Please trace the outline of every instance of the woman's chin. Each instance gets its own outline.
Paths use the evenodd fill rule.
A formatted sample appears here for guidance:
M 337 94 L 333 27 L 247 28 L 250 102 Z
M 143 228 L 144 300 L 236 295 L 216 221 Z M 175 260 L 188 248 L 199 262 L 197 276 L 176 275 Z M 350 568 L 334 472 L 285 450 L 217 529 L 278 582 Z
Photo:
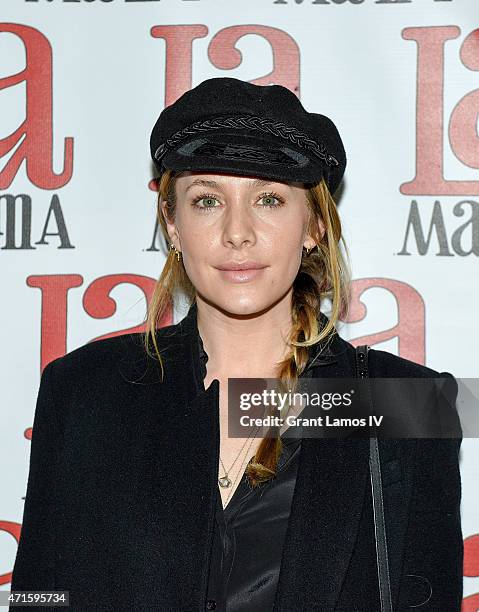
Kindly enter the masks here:
M 217 294 L 214 299 L 205 300 L 212 306 L 216 308 L 224 314 L 231 317 L 244 318 L 250 317 L 251 318 L 262 315 L 277 304 L 278 300 L 271 300 L 272 296 L 250 296 L 244 295 L 240 296 L 231 294 L 222 299 Z

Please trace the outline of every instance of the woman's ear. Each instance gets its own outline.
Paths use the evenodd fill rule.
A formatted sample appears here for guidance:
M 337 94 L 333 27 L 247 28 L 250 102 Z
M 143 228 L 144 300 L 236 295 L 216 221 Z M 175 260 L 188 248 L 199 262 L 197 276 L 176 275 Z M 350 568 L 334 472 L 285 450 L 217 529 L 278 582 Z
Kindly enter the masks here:
M 324 235 L 325 231 L 325 226 L 320 218 L 318 216 L 317 221 L 318 227 L 319 241 L 321 241 Z M 309 239 L 308 244 L 304 244 L 305 249 L 306 248 L 312 248 L 316 246 L 316 237 L 310 234 L 307 234 L 307 238 Z
M 170 220 L 168 214 L 168 201 L 164 200 L 161 205 L 159 212 L 163 217 L 165 221 L 167 231 L 170 239 L 170 243 L 174 243 L 177 247 L 179 246 L 178 239 L 179 236 L 177 228 L 174 221 Z
M 320 239 L 322 239 L 326 230 L 325 226 L 320 218 L 318 216 L 318 226 Z

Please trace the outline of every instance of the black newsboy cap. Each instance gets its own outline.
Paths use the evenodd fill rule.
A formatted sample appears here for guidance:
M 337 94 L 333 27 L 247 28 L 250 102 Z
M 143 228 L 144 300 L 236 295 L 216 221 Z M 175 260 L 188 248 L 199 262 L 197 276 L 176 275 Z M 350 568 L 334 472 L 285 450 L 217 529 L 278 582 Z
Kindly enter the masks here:
M 260 86 L 231 77 L 219 77 L 206 80 L 185 93 L 162 111 L 153 128 L 150 139 L 151 156 L 161 176 L 165 169 L 231 173 L 287 181 L 314 183 L 324 177 L 330 192 L 334 193 L 342 179 L 346 165 L 346 155 L 340 135 L 332 120 L 324 115 L 306 111 L 297 96 L 287 88 L 279 85 Z

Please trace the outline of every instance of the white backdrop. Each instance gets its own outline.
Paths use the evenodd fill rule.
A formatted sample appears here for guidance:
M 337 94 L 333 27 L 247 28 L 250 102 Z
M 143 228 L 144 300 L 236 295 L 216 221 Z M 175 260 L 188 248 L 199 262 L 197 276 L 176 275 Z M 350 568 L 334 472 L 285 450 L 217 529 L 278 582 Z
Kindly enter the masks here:
M 0 369 L 2 377 L 0 548 L 0 588 L 8 591 L 23 510 L 34 408 L 42 368 L 52 359 L 93 339 L 138 328 L 145 314 L 145 298 L 160 273 L 166 254 L 159 240 L 154 240 L 156 195 L 149 180 L 155 175 L 149 156 L 149 133 L 160 111 L 187 90 L 210 76 L 231 76 L 261 84 L 279 83 L 296 92 L 306 109 L 331 116 L 339 128 L 349 159 L 342 189 L 336 194 L 352 259 L 356 296 L 351 319 L 338 329 L 353 344 L 366 343 L 460 377 L 477 377 L 479 216 L 479 12 L 477 0 L 161 0 L 2 0 L 0 16 L 0 277 L 1 289 Z M 463 532 L 465 540 L 464 612 L 479 610 L 479 451 L 475 439 L 464 439 L 461 455 Z M 186 313 L 174 312 L 175 322 Z

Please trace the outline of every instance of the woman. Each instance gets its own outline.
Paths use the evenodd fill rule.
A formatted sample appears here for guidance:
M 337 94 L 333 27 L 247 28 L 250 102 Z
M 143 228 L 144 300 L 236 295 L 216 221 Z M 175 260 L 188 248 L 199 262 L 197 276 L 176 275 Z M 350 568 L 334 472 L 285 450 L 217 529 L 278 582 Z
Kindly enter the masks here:
M 356 376 L 356 350 L 336 333 L 335 324 L 347 310 L 348 267 L 340 249 L 341 225 L 332 195 L 343 177 L 347 158 L 337 129 L 328 117 L 306 111 L 293 93 L 280 86 L 259 86 L 226 77 L 205 80 L 162 112 L 151 134 L 151 155 L 160 173 L 158 218 L 171 249 L 150 304 L 145 334 L 128 334 L 88 344 L 48 364 L 42 376 L 34 422 L 30 469 L 22 528 L 11 590 L 68 590 L 72 610 L 244 611 L 265 612 L 388 610 L 387 602 L 379 594 L 375 516 L 369 476 L 369 440 L 365 438 L 328 439 L 269 436 L 227 437 L 227 378 L 277 378 L 291 385 L 306 377 L 340 378 Z M 459 509 L 461 494 L 458 458 L 461 439 L 380 439 L 382 487 L 388 551 L 388 587 L 394 610 L 459 611 L 462 594 L 462 535 Z M 443 378 L 457 392 L 454 377 L 373 348 L 365 354 L 371 377 Z M 179 323 L 161 327 L 162 317 L 181 293 L 189 300 L 188 315 Z M 332 300 L 330 318 L 319 312 L 325 298 Z

